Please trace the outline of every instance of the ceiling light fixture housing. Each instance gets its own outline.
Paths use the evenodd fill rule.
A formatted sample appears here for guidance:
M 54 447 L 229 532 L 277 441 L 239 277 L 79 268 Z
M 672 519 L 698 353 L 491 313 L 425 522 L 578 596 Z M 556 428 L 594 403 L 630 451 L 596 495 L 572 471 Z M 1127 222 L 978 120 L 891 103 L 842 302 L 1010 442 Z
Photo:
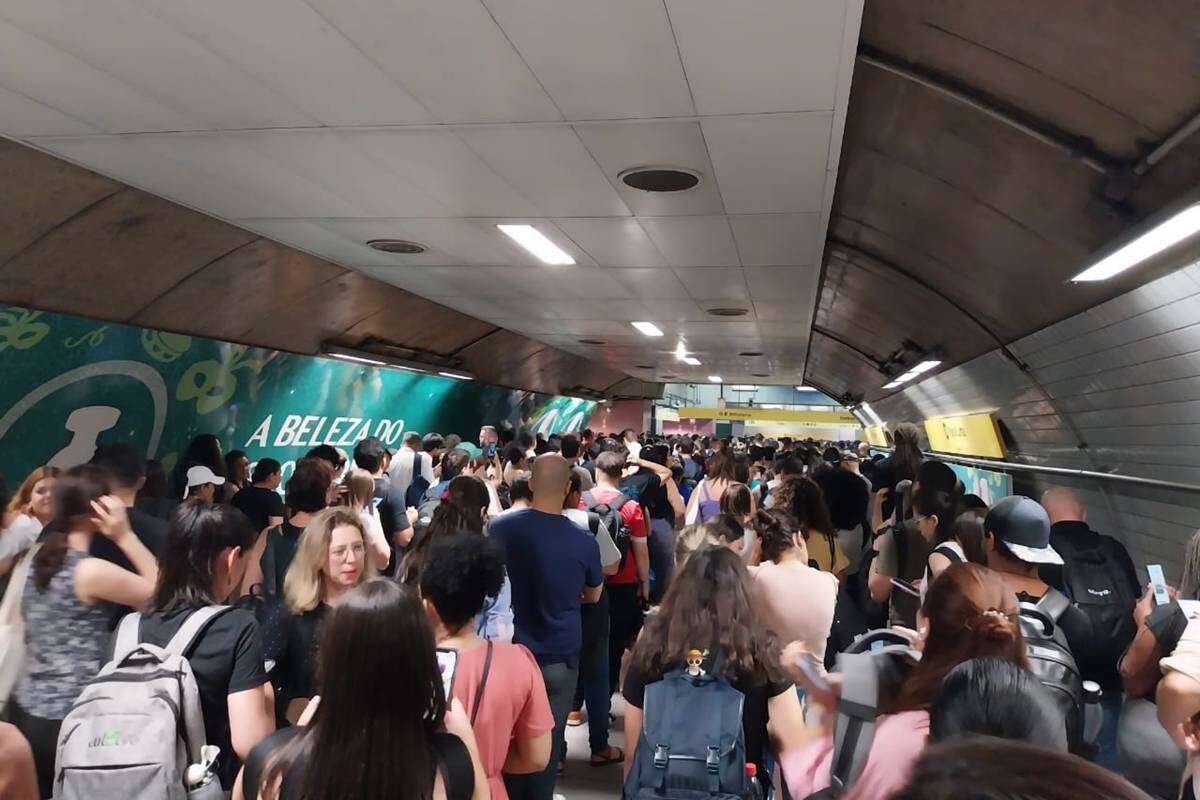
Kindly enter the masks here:
M 718 307 L 705 310 L 707 314 L 720 317 L 736 317 L 748 315 L 749 310 L 745 308 L 733 307 Z
M 896 377 L 882 387 L 884 389 L 894 389 L 941 365 L 942 361 L 932 359 L 923 361 L 911 368 L 900 376 Z
M 559 247 L 533 226 L 526 224 L 500 224 L 496 226 L 511 239 L 544 263 L 550 265 L 572 265 L 576 263 L 574 258 Z
M 632 188 L 651 193 L 670 193 L 686 191 L 696 187 L 700 181 L 700 173 L 684 168 L 665 166 L 642 166 L 623 171 L 618 176 L 622 183 Z
M 360 350 L 330 343 L 323 343 L 320 351 L 323 356 L 347 362 L 428 375 L 436 375 L 461 381 L 477 380 L 475 375 L 446 365 L 433 364 L 399 358 L 369 351 Z
M 1072 282 L 1090 282 L 1107 280 L 1168 249 L 1200 231 L 1200 203 L 1196 203 L 1169 217 L 1098 261 L 1072 278 Z
M 427 252 L 427 247 L 421 243 L 399 239 L 374 239 L 366 242 L 367 246 L 378 251 L 392 254 L 411 255 L 421 254 Z

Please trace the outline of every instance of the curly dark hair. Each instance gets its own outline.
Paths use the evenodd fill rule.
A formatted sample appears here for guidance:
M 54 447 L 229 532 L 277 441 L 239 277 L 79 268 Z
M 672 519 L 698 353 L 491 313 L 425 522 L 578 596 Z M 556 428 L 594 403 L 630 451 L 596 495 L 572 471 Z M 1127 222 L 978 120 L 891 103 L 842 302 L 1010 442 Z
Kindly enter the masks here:
M 711 659 L 720 653 L 719 672 L 732 680 L 742 680 L 757 685 L 781 679 L 776 638 L 761 622 L 752 602 L 750 576 L 740 557 L 726 548 L 710 546 L 693 554 L 673 579 L 657 614 L 649 617 L 634 649 L 633 660 L 649 682 L 684 664 L 690 649 L 709 650 Z
M 431 545 L 428 559 L 419 580 L 422 597 L 430 601 L 447 628 L 454 631 L 471 622 L 483 608 L 487 598 L 497 596 L 502 588 L 505 576 L 505 555 L 501 546 L 492 540 L 469 534 L 458 534 L 440 539 Z
M 483 511 L 489 504 L 489 494 L 483 481 L 472 475 L 459 475 L 448 482 L 445 498 L 434 509 L 427 527 L 412 543 L 404 559 L 401 572 L 405 585 L 416 585 L 430 558 L 431 547 L 438 539 L 461 533 L 468 533 L 483 536 Z

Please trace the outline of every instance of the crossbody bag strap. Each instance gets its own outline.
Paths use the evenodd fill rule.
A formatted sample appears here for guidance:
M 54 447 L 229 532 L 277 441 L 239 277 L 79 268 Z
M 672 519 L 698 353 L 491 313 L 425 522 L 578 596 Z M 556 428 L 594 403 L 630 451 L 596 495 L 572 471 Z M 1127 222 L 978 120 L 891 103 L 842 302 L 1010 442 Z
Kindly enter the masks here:
M 479 686 L 476 692 L 475 701 L 471 714 L 471 725 L 474 727 L 476 719 L 482 706 L 483 698 L 489 675 L 493 656 L 494 644 L 492 640 L 488 640 L 484 665 Z
M 1045 594 L 1036 604 L 1043 612 L 1047 614 L 1056 625 L 1063 614 L 1067 611 L 1071 604 L 1067 597 L 1055 589 L 1051 588 Z
M 14 624 L 19 621 L 20 615 L 21 598 L 31 570 L 34 557 L 41 544 L 33 544 L 20 559 L 12 571 L 11 577 L 0 605 L 0 624 Z

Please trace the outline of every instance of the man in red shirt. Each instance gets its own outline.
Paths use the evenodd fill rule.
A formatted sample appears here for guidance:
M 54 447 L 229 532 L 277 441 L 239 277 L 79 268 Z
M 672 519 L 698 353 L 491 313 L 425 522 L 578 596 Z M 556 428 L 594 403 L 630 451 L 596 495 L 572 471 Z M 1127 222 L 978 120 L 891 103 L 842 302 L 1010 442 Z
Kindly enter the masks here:
M 606 582 L 610 605 L 609 664 L 610 689 L 615 692 L 619 684 L 621 662 L 625 650 L 632 646 L 640 630 L 643 618 L 642 602 L 648 602 L 650 594 L 650 575 L 648 542 L 649 526 L 639 502 L 628 500 L 619 510 L 624 526 L 628 528 L 630 539 L 628 550 L 616 574 L 608 577 Z M 588 494 L 591 507 L 613 501 L 621 494 L 620 485 L 627 458 L 625 452 L 603 452 L 596 459 L 596 485 Z M 618 531 L 611 531 L 614 540 L 618 540 Z

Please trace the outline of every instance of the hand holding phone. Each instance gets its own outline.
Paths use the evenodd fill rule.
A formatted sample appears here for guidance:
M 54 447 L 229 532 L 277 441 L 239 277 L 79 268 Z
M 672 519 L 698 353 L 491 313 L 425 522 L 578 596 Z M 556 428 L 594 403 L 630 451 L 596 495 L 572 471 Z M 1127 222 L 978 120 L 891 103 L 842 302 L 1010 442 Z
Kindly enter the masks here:
M 920 597 L 920 590 L 913 584 L 900 578 L 894 577 L 890 581 L 892 586 L 915 597 Z
M 1170 602 L 1170 596 L 1167 588 L 1163 571 L 1161 564 L 1147 564 L 1147 570 L 1157 606 L 1165 605 Z
M 455 673 L 459 654 L 457 650 L 438 648 L 436 653 L 439 669 L 443 682 L 444 694 L 447 699 L 452 697 Z

